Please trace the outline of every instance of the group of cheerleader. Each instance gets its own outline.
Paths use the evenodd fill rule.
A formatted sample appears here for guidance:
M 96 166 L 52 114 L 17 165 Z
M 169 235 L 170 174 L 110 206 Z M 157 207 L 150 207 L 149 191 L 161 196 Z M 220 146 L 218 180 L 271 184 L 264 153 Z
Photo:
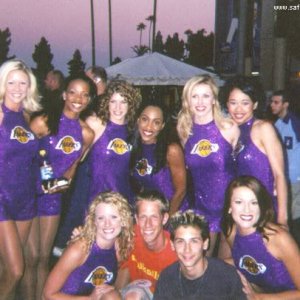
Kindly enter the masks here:
M 247 299 L 264 299 L 264 292 L 280 299 L 298 299 L 300 292 L 300 261 L 299 248 L 288 233 L 287 188 L 284 170 L 283 150 L 274 128 L 270 123 L 254 116 L 262 96 L 259 84 L 251 78 L 239 76 L 229 81 L 224 88 L 224 104 L 230 116 L 224 117 L 218 97 L 218 87 L 209 75 L 192 77 L 184 86 L 182 98 L 182 107 L 178 115 L 177 131 L 180 142 L 173 138 L 168 112 L 159 99 L 142 102 L 140 92 L 127 82 L 116 80 L 109 83 L 105 94 L 91 115 L 82 117 L 95 98 L 95 86 L 92 80 L 84 74 L 67 78 L 62 96 L 44 111 L 40 104 L 36 80 L 32 72 L 22 61 L 13 60 L 4 63 L 0 69 L 0 288 L 2 299 L 13 299 L 17 293 L 24 299 L 41 299 L 48 273 L 49 260 L 61 213 L 61 190 L 67 188 L 75 175 L 77 166 L 88 156 L 91 178 L 86 206 L 86 221 L 82 232 L 67 249 L 69 260 L 60 262 L 64 273 L 56 272 L 45 286 L 50 299 L 67 299 L 66 295 L 76 293 L 78 278 L 83 275 L 86 263 L 96 265 L 93 252 L 101 253 L 107 263 L 106 273 L 112 276 L 108 283 L 113 283 L 117 269 L 118 261 L 124 259 L 132 245 L 132 217 L 131 212 L 136 194 L 146 190 L 158 190 L 170 201 L 170 216 L 177 211 L 192 208 L 208 220 L 210 232 L 210 246 L 207 255 L 213 255 L 217 252 L 218 236 L 222 236 L 219 242 L 219 256 L 234 264 L 240 269 Z M 56 180 L 62 178 L 69 183 L 63 187 L 44 186 L 38 170 L 46 157 L 40 155 L 42 149 L 46 154 Z M 100 299 L 106 293 L 115 295 L 110 285 L 102 284 L 95 289 L 87 288 L 88 299 Z M 187 179 L 190 175 L 193 188 L 191 194 L 187 194 Z M 106 224 L 112 224 L 112 230 L 105 230 Z M 101 280 L 101 269 L 97 275 Z M 261 289 L 253 288 L 252 283 Z

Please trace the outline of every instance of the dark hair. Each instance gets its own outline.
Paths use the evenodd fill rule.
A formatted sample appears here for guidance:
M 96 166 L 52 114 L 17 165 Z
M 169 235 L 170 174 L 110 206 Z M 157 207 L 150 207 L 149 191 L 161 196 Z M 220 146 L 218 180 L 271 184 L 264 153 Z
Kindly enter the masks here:
M 151 106 L 159 108 L 162 111 L 164 126 L 157 136 L 157 141 L 156 143 L 154 156 L 155 160 L 155 164 L 153 167 L 152 174 L 159 172 L 161 168 L 163 168 L 166 164 L 167 158 L 166 160 L 168 147 L 169 143 L 168 139 L 170 131 L 170 118 L 168 113 L 166 109 L 160 100 L 151 101 L 147 101 L 143 102 L 141 106 L 137 115 L 137 118 L 139 118 L 141 114 L 147 107 Z M 142 142 L 138 127 L 138 124 L 133 133 L 129 138 L 129 142 L 132 146 L 130 161 L 130 169 L 132 170 L 136 167 L 136 163 L 142 158 Z
M 153 190 L 148 190 L 140 193 L 136 196 L 135 203 L 135 212 L 138 216 L 138 205 L 140 201 L 146 201 L 153 202 L 158 201 L 160 204 L 160 209 L 162 216 L 165 212 L 166 214 L 169 210 L 169 202 L 165 196 L 161 193 L 159 191 Z
M 50 135 L 56 135 L 58 132 L 60 119 L 64 108 L 64 102 L 63 97 L 60 93 L 58 96 L 51 99 L 51 105 L 46 105 L 43 110 L 33 115 L 32 119 L 37 116 L 45 116 L 46 123 L 49 129 Z M 81 80 L 89 85 L 89 90 L 90 100 L 89 104 L 85 110 L 80 114 L 80 118 L 84 119 L 84 113 L 89 110 L 89 107 L 94 99 L 96 95 L 96 89 L 95 85 L 92 80 L 83 73 L 78 75 L 70 76 L 66 79 L 65 84 L 65 89 L 66 91 L 70 83 L 76 80 Z
M 278 90 L 274 92 L 273 92 L 272 96 L 280 96 L 282 97 L 282 101 L 283 103 L 288 102 L 288 103 L 290 102 L 288 92 L 284 90 Z
M 94 75 L 94 79 L 100 78 L 105 84 L 107 81 L 107 73 L 105 69 L 103 67 L 99 66 L 93 66 L 95 67 L 90 67 L 86 70 L 88 71 L 92 71 L 90 72 Z
M 55 76 L 59 83 L 59 89 L 62 90 L 64 89 L 64 81 L 65 79 L 64 74 L 59 70 L 55 69 L 51 71 L 49 71 Z
M 229 210 L 231 203 L 233 192 L 236 188 L 241 187 L 246 187 L 250 189 L 255 195 L 257 199 L 260 211 L 260 215 L 258 220 L 256 224 L 255 224 L 257 231 L 261 233 L 265 236 L 264 231 L 265 228 L 269 222 L 275 222 L 275 215 L 273 207 L 272 199 L 267 190 L 259 180 L 252 176 L 240 176 L 232 181 L 228 186 L 225 193 L 225 202 L 224 206 L 222 224 L 222 228 L 224 235 L 228 237 L 231 233 L 233 228 L 234 222 L 232 216 L 229 212 Z
M 186 226 L 191 226 L 199 229 L 200 230 L 203 241 L 209 239 L 209 226 L 204 216 L 201 215 L 192 210 L 188 210 L 184 212 L 178 212 L 173 215 L 170 219 L 169 227 L 171 240 L 174 241 L 175 237 L 175 233 L 177 229 L 181 226 L 188 227 Z
M 223 108 L 226 109 L 229 98 L 230 93 L 235 89 L 241 90 L 244 94 L 248 95 L 253 103 L 258 103 L 258 106 L 255 112 L 256 117 L 261 117 L 264 109 L 265 103 L 265 95 L 262 86 L 256 77 L 250 77 L 239 75 L 227 81 L 223 87 L 220 92 L 220 97 L 222 104 Z

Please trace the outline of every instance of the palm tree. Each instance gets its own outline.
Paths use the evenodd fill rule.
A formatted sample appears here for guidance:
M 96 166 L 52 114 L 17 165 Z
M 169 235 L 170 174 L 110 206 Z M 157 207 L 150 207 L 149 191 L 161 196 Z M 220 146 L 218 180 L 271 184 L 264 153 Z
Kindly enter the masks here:
M 111 5 L 111 0 L 108 0 L 108 5 L 109 21 L 109 57 L 110 65 L 112 65 L 112 22 Z
M 148 44 L 149 49 L 153 50 L 153 48 L 151 46 L 151 35 L 152 31 L 151 33 L 152 24 L 154 20 L 154 16 L 152 15 L 149 16 L 145 19 L 150 22 L 149 29 L 149 46 Z
M 141 24 L 140 22 L 137 26 L 137 31 L 140 31 L 140 41 L 139 45 L 141 46 L 142 40 L 142 32 L 146 27 L 146 25 L 145 24 L 141 22 Z
M 93 0 L 90 0 L 91 17 L 91 28 L 92 44 L 92 66 L 95 66 L 95 35 L 94 17 L 94 5 Z
M 153 13 L 153 26 L 152 41 L 152 49 L 156 48 L 155 47 L 155 41 L 156 29 L 157 13 L 156 15 L 157 4 L 157 0 L 154 0 Z

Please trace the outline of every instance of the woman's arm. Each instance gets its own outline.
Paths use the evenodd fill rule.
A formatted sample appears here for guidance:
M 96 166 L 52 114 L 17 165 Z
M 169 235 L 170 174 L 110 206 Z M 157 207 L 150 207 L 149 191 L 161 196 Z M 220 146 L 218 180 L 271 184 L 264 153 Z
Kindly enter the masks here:
M 275 190 L 277 195 L 278 207 L 278 223 L 287 226 L 288 213 L 287 212 L 287 186 L 284 169 L 285 168 L 284 161 L 283 151 L 282 146 L 274 128 L 270 123 L 266 122 L 261 122 L 261 123 L 254 132 L 253 139 L 259 138 L 260 144 L 267 156 L 273 173 L 274 178 Z
M 87 257 L 87 253 L 84 252 L 83 242 L 78 241 L 73 244 L 69 245 L 59 260 L 50 273 L 46 281 L 44 289 L 43 294 L 45 300 L 62 300 L 73 299 L 75 298 L 84 300 L 93 299 L 89 297 L 77 297 L 73 295 L 68 295 L 61 292 L 61 290 L 67 279 L 72 272 L 81 265 L 83 264 Z
M 296 287 L 296 290 L 291 290 L 277 293 L 273 294 L 256 293 L 251 287 L 247 286 L 247 283 L 244 284 L 245 291 L 249 300 L 255 300 L 260 299 L 271 300 L 276 299 L 293 300 L 300 299 L 300 254 L 299 249 L 296 243 L 288 232 L 284 229 L 276 226 L 276 233 L 270 233 L 269 238 L 269 242 L 267 242 L 267 247 L 270 253 L 283 262 L 287 269 Z
M 182 149 L 179 144 L 173 143 L 168 146 L 167 155 L 167 162 L 170 169 L 173 184 L 174 188 L 174 193 L 170 202 L 170 216 L 177 212 L 186 193 L 186 169 L 185 165 L 184 156 Z
M 81 121 L 80 122 L 82 129 L 83 143 L 82 147 L 82 151 L 80 157 L 74 161 L 72 165 L 70 167 L 63 175 L 66 179 L 71 180 L 75 174 L 76 170 L 77 167 L 80 162 L 83 161 L 87 154 L 94 139 L 95 134 L 94 133 L 93 131 L 85 122 Z
M 103 123 L 100 118 L 99 118 L 95 115 L 91 115 L 93 116 L 88 117 L 85 121 L 88 126 L 94 131 L 94 138 L 92 143 L 94 144 L 102 135 L 106 127 L 105 123 L 104 125 Z

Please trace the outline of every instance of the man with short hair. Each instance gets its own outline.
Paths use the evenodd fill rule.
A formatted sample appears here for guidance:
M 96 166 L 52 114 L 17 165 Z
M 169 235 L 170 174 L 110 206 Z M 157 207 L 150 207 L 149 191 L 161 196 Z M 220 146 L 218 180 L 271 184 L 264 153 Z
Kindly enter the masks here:
M 278 117 L 275 126 L 281 138 L 284 147 L 286 151 L 286 157 L 287 161 L 286 163 L 290 188 L 291 219 L 292 217 L 291 226 L 291 231 L 299 246 L 300 244 L 300 119 L 289 110 L 290 101 L 289 97 L 285 91 L 281 90 L 273 93 L 271 100 L 271 105 L 272 113 Z
M 64 82 L 64 77 L 63 73 L 59 70 L 52 70 L 48 72 L 44 81 L 45 85 L 45 89 L 49 91 L 53 91 L 58 90 L 62 91 Z
M 131 283 L 131 284 L 122 291 L 123 297 L 133 290 L 146 290 L 146 294 L 148 295 L 154 292 L 156 282 L 161 271 L 170 264 L 177 260 L 176 254 L 171 247 L 170 236 L 168 232 L 163 229 L 168 220 L 169 202 L 162 194 L 156 191 L 146 191 L 136 196 L 135 209 L 135 217 L 137 225 L 135 229 L 136 234 L 134 248 L 127 261 L 122 264 L 117 276 L 116 287 L 120 289 Z
M 161 272 L 154 295 L 154 300 L 197 299 L 205 300 L 211 299 L 220 300 L 224 299 L 231 300 L 235 299 L 239 300 L 246 299 L 246 297 L 242 290 L 242 284 L 239 275 L 234 267 L 216 258 L 206 257 L 205 254 L 209 247 L 209 230 L 208 225 L 203 216 L 198 215 L 190 210 L 183 213 L 179 212 L 172 216 L 170 223 L 171 238 L 173 247 L 178 257 L 179 261 L 174 263 Z

